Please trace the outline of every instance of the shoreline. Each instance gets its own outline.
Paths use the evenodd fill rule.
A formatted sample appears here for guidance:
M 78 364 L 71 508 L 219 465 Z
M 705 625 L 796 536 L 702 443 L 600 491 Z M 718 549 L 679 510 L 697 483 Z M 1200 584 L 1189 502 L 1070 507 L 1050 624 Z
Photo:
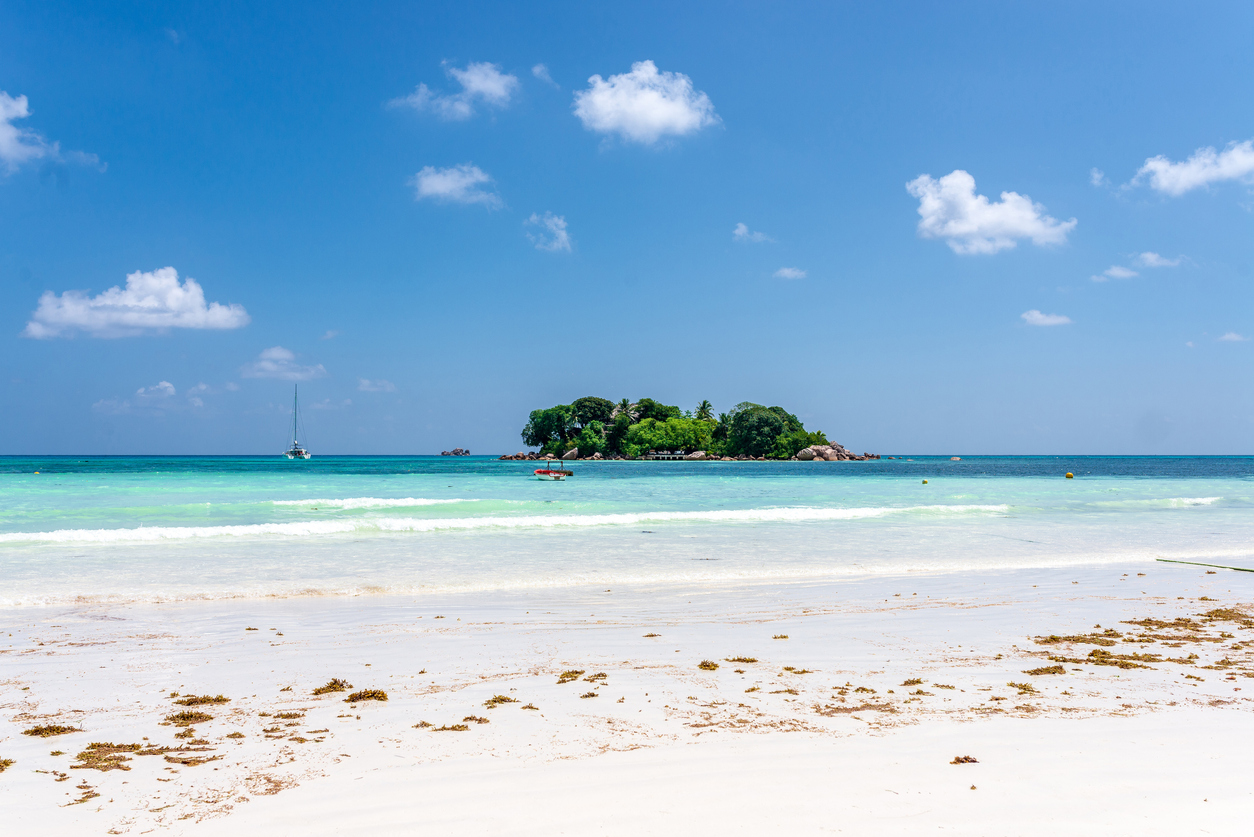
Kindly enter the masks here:
M 1168 833 L 1145 794 L 1121 781 L 1131 767 L 1121 757 L 1167 769 L 1175 758 L 1190 758 L 1190 790 L 1206 783 L 1223 791 L 1171 807 L 1177 822 L 1228 822 L 1251 798 L 1227 778 L 1249 759 L 1222 730 L 1247 722 L 1254 668 L 1242 623 L 1201 618 L 1208 611 L 1250 607 L 1243 576 L 1194 566 L 1140 564 L 729 585 L 700 583 L 452 595 L 253 600 L 1 609 L 3 693 L 0 757 L 16 759 L 0 780 L 0 798 L 18 834 L 140 833 L 156 826 L 175 834 L 210 834 L 243 828 L 278 833 L 328 833 L 428 827 L 451 833 L 583 831 L 588 823 L 564 820 L 559 811 L 595 817 L 596 800 L 623 819 L 600 824 L 607 834 L 680 822 L 742 834 L 752 822 L 834 823 L 889 834 L 896 799 L 863 800 L 870 785 L 893 777 L 932 808 L 936 823 L 961 829 L 994 792 L 998 805 L 1051 805 L 1070 781 L 1033 772 L 1041 764 L 1067 765 L 1107 784 L 1093 822 L 1120 815 Z M 166 753 L 201 765 L 136 754 L 121 771 L 67 769 L 89 740 L 179 746 L 162 719 L 175 708 L 170 692 L 229 696 L 194 728 L 199 751 Z M 1132 668 L 1076 662 L 1062 675 L 1026 675 L 1058 656 L 1087 661 L 1092 650 L 1198 660 Z M 1181 637 L 1125 621 L 1184 618 L 1231 638 L 1165 647 Z M 333 677 L 388 692 L 388 701 L 346 705 L 341 694 L 313 697 L 310 691 Z M 1157 633 L 1168 638 L 1146 642 L 1036 644 L 1031 637 L 1099 635 L 1112 627 L 1126 636 Z M 20 731 L 47 722 L 80 726 L 86 731 L 43 740 Z M 1122 732 L 1129 721 L 1145 731 L 1170 730 L 1147 751 Z M 596 787 L 649 787 L 627 809 Z M 773 788 L 800 807 L 782 815 L 771 796 L 738 798 L 753 788 Z M 497 808 L 462 807 L 485 789 L 502 796 Z M 947 799 L 972 776 L 979 804 Z M 1048 833 L 1049 818 L 997 833 Z M 675 813 L 667 775 L 692 803 Z M 531 811 L 526 825 L 507 825 L 507 811 Z M 417 791 L 424 804 L 399 790 L 420 783 L 445 791 Z M 487 709 L 483 703 L 497 693 L 517 701 Z M 979 765 L 949 765 L 969 748 Z M 1071 749 L 1088 746 L 1084 764 L 1069 763 Z M 573 682 L 556 682 L 568 669 L 584 672 Z M 89 792 L 101 796 L 59 808 Z M 279 711 L 299 716 L 276 724 Z M 465 723 L 465 731 L 431 731 Z

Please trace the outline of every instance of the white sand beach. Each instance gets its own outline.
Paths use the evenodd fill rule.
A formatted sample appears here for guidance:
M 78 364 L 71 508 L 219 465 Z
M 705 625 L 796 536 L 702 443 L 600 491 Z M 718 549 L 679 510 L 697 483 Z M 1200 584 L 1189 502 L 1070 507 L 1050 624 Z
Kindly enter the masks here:
M 1143 563 L 1057 569 L 891 576 L 822 582 L 550 590 L 505 594 L 331 597 L 7 609 L 0 616 L 0 758 L 13 760 L 0 783 L 8 834 L 670 834 L 812 833 L 1115 834 L 1241 833 L 1254 799 L 1250 786 L 1254 628 L 1247 574 L 1171 564 Z M 93 741 L 142 747 L 114 751 L 112 770 L 83 766 Z M 178 710 L 207 713 L 186 735 L 163 719 Z M 41 739 L 22 731 L 54 723 L 83 730 Z M 345 703 L 352 691 L 384 690 L 388 699 Z M 230 701 L 184 708 L 174 702 L 202 694 Z M 352 689 L 314 696 L 332 677 L 346 680 Z

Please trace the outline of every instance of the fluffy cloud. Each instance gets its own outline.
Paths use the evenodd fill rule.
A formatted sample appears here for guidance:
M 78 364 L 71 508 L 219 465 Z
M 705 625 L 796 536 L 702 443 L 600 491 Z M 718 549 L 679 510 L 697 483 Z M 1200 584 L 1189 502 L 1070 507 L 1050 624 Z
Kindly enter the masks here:
M 720 122 L 711 101 L 705 93 L 694 89 L 691 79 L 682 73 L 660 72 L 651 60 L 633 63 L 631 72 L 610 76 L 607 81 L 599 75 L 589 77 L 589 89 L 575 93 L 574 112 L 586 129 L 606 134 L 617 134 L 624 139 L 647 145 L 654 144 L 665 135 L 684 136 Z
M 1135 271 L 1119 265 L 1115 265 L 1108 268 L 1100 274 L 1094 275 L 1090 278 L 1095 282 L 1104 282 L 1110 279 L 1125 279 L 1134 277 L 1140 275 Z
M 4 91 L 0 91 L 0 162 L 6 173 L 11 173 L 24 163 L 42 159 L 55 161 L 99 165 L 97 155 L 78 152 L 61 153 L 59 143 L 46 141 L 41 135 L 28 129 L 20 128 L 12 123 L 16 120 L 28 118 L 31 114 L 27 97 L 23 95 L 13 97 Z
M 383 379 L 373 380 L 361 378 L 359 382 L 358 390 L 365 392 L 396 392 L 396 386 L 389 381 Z
M 203 288 L 190 276 L 181 284 L 173 266 L 150 272 L 137 271 L 127 275 L 125 290 L 117 285 L 92 298 L 79 291 L 67 291 L 59 296 L 49 290 L 43 294 L 23 333 L 31 338 L 51 338 L 81 331 L 93 337 L 118 337 L 165 331 L 174 328 L 205 329 L 234 329 L 249 324 L 250 318 L 244 308 L 237 304 L 206 303 Z
M 793 267 L 781 267 L 773 274 L 774 278 L 785 279 L 802 279 L 806 278 L 807 274 L 805 270 Z
M 543 216 L 533 213 L 523 224 L 540 227 L 540 231 L 534 234 L 527 233 L 528 239 L 532 241 L 537 249 L 552 252 L 564 251 L 569 252 L 571 248 L 571 243 L 567 228 L 567 223 L 563 216 L 558 216 L 546 211 Z
M 906 185 L 907 191 L 920 200 L 918 233 L 925 238 L 943 238 L 954 252 L 961 254 L 988 254 L 1015 247 L 1018 239 L 1029 239 L 1037 245 L 1064 243 L 1067 235 L 1077 224 L 1077 219 L 1061 222 L 1045 214 L 1043 205 L 1033 203 L 1029 197 L 1013 192 L 1002 192 L 1000 202 L 991 203 L 986 196 L 975 194 L 975 179 L 966 171 L 957 170 L 937 180 L 924 174 Z
M 462 69 L 445 65 L 446 75 L 458 82 L 462 89 L 458 93 L 446 95 L 436 94 L 424 84 L 419 84 L 413 94 L 390 101 L 388 105 L 409 107 L 419 111 L 431 111 L 444 120 L 456 121 L 468 119 L 474 115 L 476 102 L 493 107 L 503 107 L 509 104 L 512 94 L 519 84 L 517 77 L 502 72 L 499 66 L 486 62 L 472 62 Z
M 1090 172 L 1090 184 L 1096 187 L 1101 187 L 1109 185 L 1109 181 L 1104 173 L 1099 168 L 1092 168 Z
M 306 366 L 298 364 L 294 353 L 280 346 L 275 346 L 262 351 L 257 359 L 242 367 L 241 376 L 249 378 L 274 378 L 293 381 L 307 380 L 324 376 L 327 372 L 321 364 Z
M 99 400 L 92 405 L 92 411 L 107 415 L 159 415 L 169 411 L 185 410 L 189 406 L 195 408 L 203 407 L 204 403 L 198 395 L 211 391 L 210 387 L 202 382 L 186 391 L 187 404 L 174 400 L 178 390 L 168 381 L 162 380 L 150 386 L 138 388 L 132 399 L 111 398 Z
M 1241 335 L 1235 332 L 1229 332 L 1216 339 L 1222 342 L 1247 342 L 1250 338 Z
M 531 71 L 534 77 L 556 88 L 559 86 L 552 78 L 548 69 L 545 64 L 541 63 L 532 66 Z
M 415 188 L 415 198 L 419 200 L 428 199 L 444 202 L 468 204 L 482 204 L 491 208 L 501 207 L 502 201 L 496 194 L 483 190 L 481 186 L 492 182 L 492 178 L 476 166 L 468 163 L 446 168 L 425 167 L 408 182 Z
M 1184 162 L 1176 163 L 1161 155 L 1147 159 L 1132 181 L 1134 185 L 1148 179 L 1151 188 L 1172 196 L 1179 196 L 1191 190 L 1219 182 L 1232 180 L 1254 185 L 1254 139 L 1238 143 L 1230 143 L 1223 152 L 1218 152 L 1212 147 L 1200 148 Z
M 1052 314 L 1043 314 L 1040 310 L 1033 309 L 1023 313 L 1021 317 L 1027 325 L 1036 326 L 1054 326 L 1071 324 L 1072 320 L 1068 317 L 1064 315 Z
M 1164 267 L 1174 267 L 1179 265 L 1183 262 L 1183 257 L 1178 257 L 1174 259 L 1168 259 L 1155 252 L 1147 251 L 1138 255 L 1135 260 L 1137 264 L 1143 267 L 1149 267 L 1153 268 Z
M 149 387 L 140 387 L 135 394 L 139 398 L 152 400 L 155 399 L 164 399 L 172 397 L 176 394 L 176 389 L 170 382 L 162 380 L 158 383 Z
M 771 242 L 776 241 L 772 237 L 761 232 L 750 231 L 746 224 L 742 223 L 737 223 L 733 231 L 733 240 L 740 242 L 750 242 L 754 243 Z

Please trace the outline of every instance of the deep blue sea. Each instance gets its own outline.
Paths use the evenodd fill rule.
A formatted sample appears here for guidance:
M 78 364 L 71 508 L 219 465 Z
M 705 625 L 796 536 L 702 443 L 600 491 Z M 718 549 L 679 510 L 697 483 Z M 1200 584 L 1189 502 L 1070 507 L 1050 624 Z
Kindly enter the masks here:
M 63 602 L 176 600 L 244 596 L 343 595 L 517 589 L 586 585 L 751 582 L 887 573 L 987 572 L 1011 568 L 1147 562 L 1160 557 L 1254 567 L 1254 457 L 909 457 L 865 462 L 580 462 L 565 482 L 540 482 L 531 476 L 536 463 L 498 461 L 487 457 L 317 457 L 306 462 L 264 457 L 0 457 L 0 606 Z

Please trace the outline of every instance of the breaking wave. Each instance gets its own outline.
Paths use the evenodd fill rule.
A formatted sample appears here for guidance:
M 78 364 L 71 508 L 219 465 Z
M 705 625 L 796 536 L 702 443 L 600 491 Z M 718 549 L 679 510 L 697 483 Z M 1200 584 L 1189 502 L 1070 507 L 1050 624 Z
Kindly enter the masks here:
M 322 508 L 355 509 L 386 508 L 399 508 L 462 503 L 467 502 L 479 502 L 475 499 L 382 498 L 362 498 L 327 499 L 283 500 L 271 501 L 273 505 L 284 506 L 306 506 Z

